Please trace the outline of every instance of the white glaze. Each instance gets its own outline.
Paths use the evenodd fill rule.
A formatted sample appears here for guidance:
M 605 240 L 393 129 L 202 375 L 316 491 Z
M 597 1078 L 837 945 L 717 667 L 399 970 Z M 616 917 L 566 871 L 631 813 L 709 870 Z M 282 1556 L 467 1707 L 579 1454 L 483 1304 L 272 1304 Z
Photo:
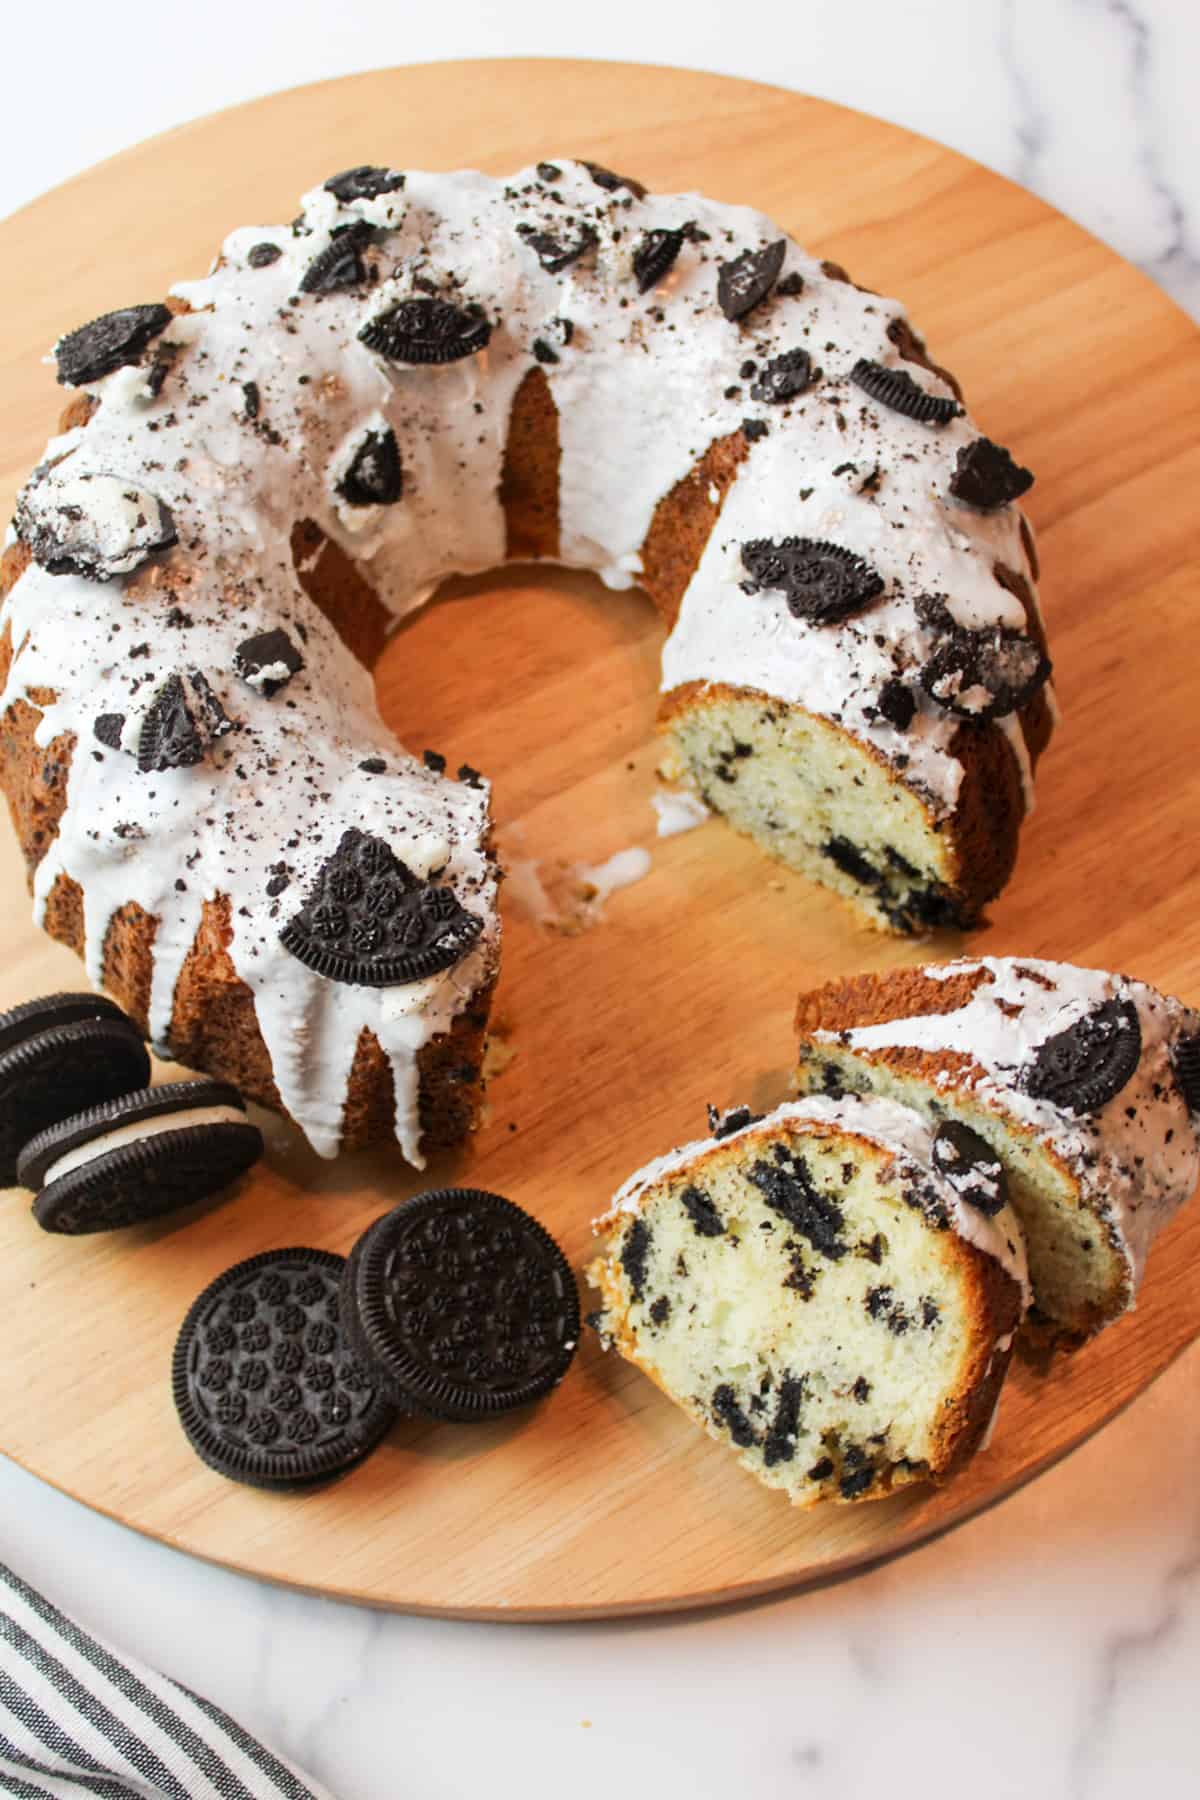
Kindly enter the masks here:
M 171 511 L 180 544 L 125 579 L 102 584 L 31 567 L 5 605 L 15 654 L 0 708 L 48 688 L 36 741 L 76 735 L 64 815 L 34 883 L 38 916 L 59 874 L 83 888 L 87 969 L 98 983 L 110 918 L 131 900 L 157 920 L 151 1002 L 153 1040 L 168 1052 L 175 986 L 207 899 L 232 897 L 232 964 L 250 989 L 283 1104 L 323 1155 L 336 1152 L 350 1068 L 361 1033 L 373 1033 L 393 1068 L 399 1145 L 418 1163 L 418 1055 L 495 967 L 499 933 L 494 870 L 483 855 L 488 791 L 443 780 L 397 746 L 378 718 L 370 682 L 299 588 L 289 543 L 293 521 L 309 518 L 367 568 L 382 600 L 400 617 L 451 572 L 484 570 L 504 559 L 505 525 L 498 494 L 511 405 L 538 338 L 554 344 L 559 361 L 543 365 L 559 410 L 561 560 L 593 568 L 613 587 L 632 583 L 655 507 L 714 441 L 753 417 L 770 426 L 743 465 L 664 652 L 664 686 L 709 676 L 760 689 L 837 718 L 895 760 L 939 811 L 952 805 L 962 770 L 947 750 L 956 725 L 925 702 L 906 734 L 864 712 L 883 678 L 922 659 L 926 645 L 911 606 L 918 591 L 944 592 L 962 621 L 1020 625 L 1022 608 L 991 576 L 995 558 L 1025 569 L 1015 507 L 985 518 L 944 498 L 956 450 L 976 433 L 965 418 L 934 430 L 878 408 L 846 380 L 857 357 L 899 362 L 885 330 L 901 309 L 832 279 L 789 243 L 784 272 L 804 275 L 802 295 L 776 298 L 734 324 L 715 305 L 718 264 L 781 236 L 765 216 L 691 195 L 637 198 L 600 188 L 582 166 L 563 161 L 554 180 L 409 173 L 403 190 L 343 205 L 321 188 L 306 196 L 300 225 L 235 230 L 210 276 L 174 290 L 190 304 L 147 355 L 177 347 L 157 397 L 143 368 L 121 369 L 91 386 L 100 408 L 87 426 L 54 440 L 54 483 L 138 491 Z M 443 879 L 484 924 L 476 948 L 416 1006 L 375 989 L 329 983 L 285 952 L 277 935 L 346 828 L 380 835 L 414 868 L 445 853 Z M 742 595 L 737 547 L 746 536 L 828 534 L 872 559 L 888 584 L 881 602 L 842 628 L 811 628 L 792 619 L 779 594 Z M 212 744 L 198 767 L 141 776 L 130 756 L 146 705 L 167 674 L 199 667 L 241 730 Z M 425 284 L 494 321 L 486 351 L 441 367 L 390 364 L 357 341 L 361 326 Z M 403 497 L 393 506 L 350 507 L 335 488 L 363 435 L 391 427 L 402 451 Z M 232 674 L 235 644 L 279 625 L 304 642 L 305 669 L 270 700 Z M 380 234 L 363 253 L 375 286 L 304 295 L 301 278 L 335 229 L 359 218 Z M 811 348 L 824 378 L 788 407 L 753 403 L 739 367 L 796 346 Z M 659 288 L 640 296 L 630 271 L 643 231 L 697 223 Z M 546 272 L 515 226 L 563 233 L 565 214 L 596 232 L 596 247 L 560 274 Z M 833 468 L 847 461 L 884 468 L 880 492 L 864 498 Z M 102 712 L 126 715 L 120 753 L 95 745 L 91 722 Z M 292 880 L 282 898 L 265 895 L 271 868 L 285 861 Z M 281 252 L 271 265 L 250 267 L 248 252 L 266 242 Z M 382 755 L 387 773 L 366 775 L 358 763 Z M 568 345 L 551 322 L 566 317 L 575 329 Z
M 657 836 L 663 838 L 687 832 L 706 822 L 710 816 L 709 810 L 698 795 L 687 789 L 666 787 L 657 789 L 651 797 L 651 802 L 657 818 Z
M 151 1118 L 126 1122 L 69 1150 L 47 1167 L 41 1182 L 42 1190 L 59 1178 L 125 1145 L 140 1142 L 172 1131 L 231 1123 L 244 1125 L 249 1122 L 244 1109 L 228 1104 L 203 1107 L 186 1107 Z
M 593 1223 L 597 1233 L 605 1230 L 620 1213 L 636 1213 L 647 1190 L 669 1175 L 701 1166 L 706 1158 L 751 1135 L 767 1138 L 779 1129 L 812 1123 L 854 1133 L 895 1154 L 899 1162 L 911 1164 L 944 1203 L 954 1230 L 966 1241 L 993 1258 L 1020 1287 L 1023 1307 L 1028 1305 L 1030 1297 L 1025 1246 L 1020 1227 L 1010 1207 L 991 1218 L 966 1203 L 934 1165 L 932 1153 L 933 1131 L 927 1122 L 911 1110 L 879 1096 L 848 1096 L 837 1100 L 818 1095 L 780 1105 L 770 1113 L 718 1139 L 710 1137 L 693 1141 L 660 1155 L 629 1178 L 616 1193 L 607 1212 Z
M 1152 1239 L 1194 1191 L 1200 1170 L 1200 1122 L 1188 1110 L 1173 1071 L 1171 1052 L 1182 1036 L 1200 1033 L 1200 1013 L 1130 977 L 1035 958 L 984 958 L 927 967 L 920 974 L 939 981 L 981 970 L 986 974 L 966 1005 L 947 1013 L 932 1013 L 852 1028 L 842 1033 L 816 1031 L 814 1041 L 837 1042 L 864 1053 L 900 1046 L 968 1055 L 982 1073 L 972 1089 L 975 1100 L 999 1114 L 1018 1120 L 1065 1163 L 1080 1184 L 1081 1197 L 1110 1224 L 1129 1266 L 1132 1288 L 1137 1288 Z M 1143 1045 L 1135 1072 L 1117 1094 L 1090 1114 L 1077 1115 L 1025 1092 L 1019 1078 L 1040 1045 L 1113 997 L 1134 1003 Z

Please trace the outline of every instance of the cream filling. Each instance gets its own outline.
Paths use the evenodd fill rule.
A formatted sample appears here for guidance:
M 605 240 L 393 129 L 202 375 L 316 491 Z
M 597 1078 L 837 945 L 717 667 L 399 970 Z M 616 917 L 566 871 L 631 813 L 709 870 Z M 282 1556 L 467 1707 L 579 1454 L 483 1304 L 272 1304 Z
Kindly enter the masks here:
M 130 1121 L 69 1150 L 48 1167 L 42 1181 L 42 1190 L 58 1179 L 118 1148 L 166 1133 L 194 1126 L 205 1126 L 229 1123 L 245 1124 L 249 1122 L 244 1111 L 232 1105 L 214 1105 L 206 1107 L 184 1108 L 152 1118 Z

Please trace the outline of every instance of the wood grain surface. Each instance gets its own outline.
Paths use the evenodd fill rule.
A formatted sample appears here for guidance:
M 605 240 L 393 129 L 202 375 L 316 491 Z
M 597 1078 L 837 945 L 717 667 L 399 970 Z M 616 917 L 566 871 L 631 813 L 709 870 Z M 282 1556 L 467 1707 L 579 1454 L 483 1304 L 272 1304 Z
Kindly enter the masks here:
M 716 823 L 660 843 L 653 838 L 654 716 L 661 631 L 647 602 L 579 577 L 521 569 L 454 585 L 395 639 L 378 670 L 383 711 L 402 739 L 488 771 L 508 858 L 539 864 L 544 879 L 636 844 L 652 850 L 651 874 L 608 900 L 604 921 L 573 936 L 543 929 L 508 883 L 506 961 L 498 1004 L 501 1056 L 486 1126 L 469 1148 L 415 1177 L 386 1155 L 319 1163 L 278 1121 L 267 1121 L 269 1156 L 236 1196 L 148 1229 L 81 1241 L 43 1236 L 15 1193 L 0 1221 L 0 1351 L 7 1371 L 0 1448 L 66 1493 L 173 1545 L 257 1575 L 381 1605 L 482 1617 L 542 1618 L 688 1607 L 819 1578 L 917 1542 L 999 1498 L 1104 1424 L 1200 1333 L 1200 1206 L 1186 1210 L 1153 1253 L 1139 1310 L 1073 1359 L 1014 1368 L 992 1445 L 950 1489 L 799 1515 L 756 1485 L 637 1374 L 586 1340 L 568 1380 L 541 1408 L 483 1428 L 400 1425 L 366 1465 L 324 1492 L 290 1499 L 228 1485 L 194 1459 L 174 1421 L 167 1374 L 176 1327 L 196 1291 L 234 1259 L 289 1242 L 346 1250 L 373 1215 L 418 1188 L 462 1179 L 501 1190 L 542 1217 L 580 1269 L 589 1254 L 589 1221 L 632 1167 L 703 1126 L 704 1102 L 772 1104 L 786 1094 L 793 995 L 832 974 L 970 951 L 1054 956 L 1125 969 L 1200 1001 L 1200 869 L 1195 496 L 1200 489 L 1200 337 L 1185 316 L 1113 253 L 1021 190 L 945 149 L 855 113 L 755 84 L 671 70 L 589 63 L 483 62 L 393 70 L 293 91 L 192 124 L 92 170 L 0 225 L 5 280 L 0 335 L 0 503 L 5 511 L 49 434 L 62 396 L 41 359 L 58 334 L 104 309 L 158 297 L 172 280 L 201 273 L 228 228 L 292 217 L 301 190 L 358 161 L 505 172 L 542 155 L 585 154 L 665 190 L 695 188 L 764 209 L 815 252 L 843 261 L 858 280 L 904 299 L 935 354 L 959 374 L 977 418 L 1038 473 L 1030 504 L 1044 556 L 1044 597 L 1063 713 L 1011 887 L 971 938 L 899 944 L 860 932 L 836 901 L 764 859 Z M 12 833 L 0 831 L 0 1005 L 80 981 L 79 964 L 33 929 Z

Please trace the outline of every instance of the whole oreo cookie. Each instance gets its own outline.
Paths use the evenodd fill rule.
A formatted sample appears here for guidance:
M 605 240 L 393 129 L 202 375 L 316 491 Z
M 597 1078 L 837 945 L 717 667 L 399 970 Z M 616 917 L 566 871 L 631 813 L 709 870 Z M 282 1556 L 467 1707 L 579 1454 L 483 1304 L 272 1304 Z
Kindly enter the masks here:
M 108 1099 L 45 1128 L 25 1144 L 17 1161 L 19 1183 L 35 1191 L 34 1217 L 45 1230 L 74 1236 L 153 1220 L 221 1190 L 247 1170 L 263 1152 L 262 1135 L 245 1115 L 245 1104 L 238 1090 L 225 1082 L 194 1080 L 147 1087 Z
M 656 228 L 645 232 L 633 254 L 633 272 L 640 293 L 645 293 L 658 285 L 673 266 L 681 250 L 685 234 L 683 229 Z
M 361 342 L 390 361 L 421 365 L 445 364 L 471 356 L 487 347 L 493 327 L 478 306 L 461 307 L 444 300 L 422 296 L 403 300 L 368 321 L 357 334 Z
M 935 632 L 935 647 L 917 675 L 922 688 L 944 708 L 962 718 L 981 723 L 1021 710 L 1050 676 L 1051 664 L 1037 644 L 1023 633 L 1001 626 L 975 631 L 958 625 L 940 598 L 926 596 L 917 602 L 918 617 Z
M 342 1281 L 342 1313 L 348 1338 L 368 1366 L 377 1371 L 393 1397 L 435 1417 L 463 1422 L 480 1420 L 542 1398 L 563 1378 L 575 1351 L 580 1325 L 577 1290 L 571 1270 L 556 1243 L 538 1222 L 508 1200 L 486 1191 L 464 1188 L 428 1192 L 395 1208 L 374 1223 L 352 1249 Z
M 864 608 L 883 592 L 884 582 L 871 565 L 848 548 L 827 541 L 789 536 L 781 540 L 753 539 L 742 544 L 741 558 L 751 580 L 742 584 L 748 593 L 772 588 L 783 592 L 792 615 L 817 626 L 837 622 Z
M 271 1251 L 235 1265 L 216 1278 L 193 1303 L 181 1327 L 173 1356 L 172 1383 L 176 1409 L 191 1446 L 205 1463 L 227 1478 L 268 1489 L 300 1488 L 328 1479 L 351 1467 L 377 1445 L 395 1418 L 396 1409 L 348 1348 L 338 1323 L 338 1291 L 345 1259 L 320 1250 L 297 1248 Z
M 141 1086 L 149 1079 L 149 1060 L 139 1031 L 116 1004 L 99 995 L 58 994 L 25 1003 L 0 1016 L 0 1185 L 12 1186 L 17 1177 L 18 1153 L 32 1137 L 75 1112 Z
M 959 451 L 949 485 L 951 495 L 963 503 L 984 511 L 995 510 L 1019 498 L 1030 489 L 1034 481 L 1032 472 L 1016 463 L 1008 450 L 981 436 Z
M 780 353 L 765 366 L 750 389 L 752 399 L 770 404 L 782 404 L 796 397 L 809 386 L 813 378 L 813 367 L 810 355 L 803 348 Z
M 383 432 L 371 431 L 367 432 L 336 487 L 336 492 L 351 507 L 394 504 L 402 497 L 403 475 L 400 451 L 394 432 L 389 425 Z
M 730 262 L 719 265 L 718 278 L 718 302 L 725 317 L 731 321 L 740 320 L 765 299 L 778 279 L 786 256 L 786 240 L 781 238 L 756 251 L 747 250 Z
M 938 1127 L 932 1142 L 932 1161 L 962 1201 L 989 1217 L 996 1216 L 1008 1202 L 1007 1176 L 1002 1164 L 991 1147 L 978 1133 L 959 1121 L 947 1120 Z
M 172 314 L 165 305 L 154 303 L 123 308 L 103 315 L 67 334 L 57 342 L 54 350 L 59 384 L 71 386 L 84 385 L 98 380 L 120 367 L 136 363 L 146 346 L 171 323 Z
M 1132 1000 L 1113 998 L 1100 1004 L 1064 1030 L 1042 1042 L 1023 1076 L 1023 1086 L 1028 1094 L 1074 1114 L 1092 1113 L 1116 1096 L 1134 1074 L 1140 1059 L 1142 1044 L 1139 1016 Z
M 894 369 L 867 359 L 860 359 L 851 371 L 851 380 L 878 403 L 919 422 L 938 425 L 947 423 L 963 411 L 956 401 L 927 393 L 906 371 Z
M 416 878 L 381 839 L 353 828 L 346 831 L 318 873 L 301 909 L 280 932 L 281 943 L 300 961 L 328 979 L 357 985 L 392 986 L 423 979 L 455 964 L 469 952 L 483 927 L 479 916 L 466 910 L 450 888 Z
M 326 180 L 322 187 L 344 204 L 360 199 L 374 199 L 385 193 L 403 190 L 406 179 L 404 174 L 387 168 L 369 165 L 361 165 L 342 171 Z

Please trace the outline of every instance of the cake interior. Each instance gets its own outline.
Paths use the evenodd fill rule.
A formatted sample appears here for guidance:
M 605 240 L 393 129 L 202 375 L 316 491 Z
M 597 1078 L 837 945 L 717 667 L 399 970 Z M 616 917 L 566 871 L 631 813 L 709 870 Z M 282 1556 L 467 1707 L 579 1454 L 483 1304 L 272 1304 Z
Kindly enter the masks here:
M 1087 1337 L 1128 1302 L 1130 1268 L 1104 1220 L 1082 1204 L 1077 1186 L 1060 1163 L 1031 1137 L 1012 1128 L 963 1088 L 946 1086 L 933 1090 L 930 1080 L 884 1061 L 867 1060 L 834 1044 L 802 1045 L 797 1085 L 800 1092 L 873 1093 L 905 1105 L 933 1120 L 956 1119 L 969 1126 L 989 1143 L 1005 1167 L 1011 1206 L 1019 1218 L 1025 1235 L 1035 1307 L 1032 1325 L 1048 1326 L 1063 1340 Z
M 830 1130 L 817 1135 L 775 1132 L 706 1158 L 694 1175 L 683 1169 L 647 1190 L 637 1214 L 619 1220 L 608 1257 L 592 1271 L 605 1293 L 607 1313 L 600 1327 L 713 1437 L 732 1443 L 743 1466 L 799 1504 L 880 1494 L 944 1468 L 960 1437 L 963 1393 L 981 1376 L 978 1323 L 980 1302 L 972 1257 L 954 1231 L 933 1228 L 890 1152 L 860 1138 Z

